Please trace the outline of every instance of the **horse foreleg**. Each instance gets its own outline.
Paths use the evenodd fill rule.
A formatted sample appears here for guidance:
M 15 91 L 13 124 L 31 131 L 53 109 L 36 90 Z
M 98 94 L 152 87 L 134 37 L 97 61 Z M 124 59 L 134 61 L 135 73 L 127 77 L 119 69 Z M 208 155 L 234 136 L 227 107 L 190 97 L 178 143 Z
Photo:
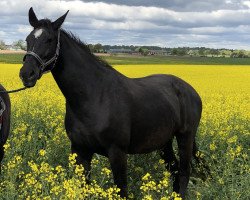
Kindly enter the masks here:
M 78 165 L 82 165 L 84 167 L 84 171 L 86 180 L 86 183 L 89 184 L 90 182 L 90 176 L 91 166 L 91 162 L 93 155 L 93 153 L 87 150 L 82 150 L 84 149 L 79 150 L 73 145 L 72 144 L 71 149 L 72 154 L 75 153 L 77 154 L 76 160 L 76 164 Z
M 108 155 L 112 171 L 114 179 L 114 182 L 120 190 L 120 196 L 123 197 L 127 197 L 127 154 L 117 147 L 111 147 L 109 150 Z

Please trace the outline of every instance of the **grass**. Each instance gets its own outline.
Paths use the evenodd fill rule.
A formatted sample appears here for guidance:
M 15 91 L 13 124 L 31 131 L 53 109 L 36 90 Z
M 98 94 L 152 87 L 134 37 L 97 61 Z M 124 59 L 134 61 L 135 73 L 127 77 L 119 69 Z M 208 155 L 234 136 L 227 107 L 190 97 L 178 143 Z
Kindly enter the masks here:
M 22 63 L 24 54 L 0 54 L 0 63 L 4 63 L 17 64 Z
M 205 57 L 194 57 L 166 56 L 131 56 L 127 55 L 121 56 L 117 56 L 111 55 L 113 56 L 108 56 L 100 57 L 105 60 L 112 65 L 127 65 L 134 64 L 138 65 L 151 64 L 155 64 L 176 65 L 188 65 L 186 64 L 193 65 L 250 65 L 250 58 L 237 58 Z M 22 54 L 0 54 L 0 63 L 10 63 L 14 64 L 21 63 L 24 55 Z
M 50 73 L 42 77 L 34 88 L 15 94 L 11 94 L 12 110 L 12 124 L 11 133 L 6 146 L 6 154 L 3 164 L 3 169 L 0 179 L 0 199 L 79 199 L 83 193 L 89 195 L 83 199 L 101 199 L 100 195 L 106 195 L 113 187 L 112 175 L 105 174 L 110 168 L 106 158 L 96 155 L 93 165 L 92 174 L 92 180 L 96 180 L 98 187 L 94 184 L 87 191 L 83 184 L 84 180 L 78 175 L 79 169 L 69 166 L 68 157 L 70 150 L 70 144 L 64 128 L 65 100 Z M 250 111 L 250 92 L 249 88 L 250 72 L 249 66 L 237 66 L 227 65 L 223 66 L 205 65 L 187 65 L 183 66 L 177 65 L 146 65 L 118 65 L 114 67 L 128 77 L 140 77 L 156 73 L 173 74 L 182 78 L 192 85 L 201 96 L 203 103 L 202 119 L 197 136 L 197 142 L 202 155 L 206 158 L 211 170 L 212 177 L 203 182 L 199 177 L 192 175 L 188 190 L 188 199 L 220 200 L 229 199 L 249 199 L 250 194 L 249 155 Z M 128 171 L 129 192 L 131 197 L 138 199 L 161 199 L 162 196 L 171 196 L 171 180 L 165 180 L 165 187 L 158 192 L 158 185 L 162 180 L 165 170 L 159 163 L 160 156 L 155 152 L 147 155 L 141 155 L 129 156 Z M 0 81 L 8 89 L 17 88 L 22 86 L 18 76 L 20 65 L 0 64 Z M 148 173 L 152 174 L 146 183 L 141 179 Z M 111 199 L 117 199 L 113 195 Z
M 129 65 L 134 64 L 138 65 L 153 64 L 175 65 L 250 65 L 250 58 L 245 58 L 243 59 L 239 58 L 235 58 L 205 57 L 196 57 L 166 56 L 128 56 L 123 57 L 119 56 L 112 56 L 110 57 L 103 57 L 106 61 L 112 65 Z

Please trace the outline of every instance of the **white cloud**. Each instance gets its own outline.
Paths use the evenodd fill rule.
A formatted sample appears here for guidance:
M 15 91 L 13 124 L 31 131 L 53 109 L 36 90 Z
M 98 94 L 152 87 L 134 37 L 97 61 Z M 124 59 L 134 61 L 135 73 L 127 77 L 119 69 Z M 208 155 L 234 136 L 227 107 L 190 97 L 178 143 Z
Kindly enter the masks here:
M 0 31 L 0 36 L 1 38 L 5 36 L 7 34 L 3 31 Z
M 27 34 L 31 32 L 32 31 L 32 27 L 28 25 L 18 25 L 17 31 L 22 34 Z
M 159 1 L 159 4 L 155 4 L 151 1 L 144 1 L 147 6 L 143 6 L 143 1 L 137 1 L 141 4 L 128 0 L 126 6 L 124 1 L 114 1 L 96 2 L 75 0 L 71 1 L 61 0 L 22 0 L 0 0 L 1 11 L 0 16 L 0 24 L 1 32 L 0 37 L 8 41 L 12 41 L 20 38 L 24 39 L 31 29 L 28 23 L 28 10 L 32 5 L 39 19 L 46 17 L 54 20 L 63 14 L 69 9 L 70 11 L 65 23 L 64 27 L 78 34 L 84 40 L 88 42 L 96 42 L 107 43 L 112 42 L 113 44 L 123 42 L 127 44 L 143 43 L 152 44 L 173 45 L 187 46 L 190 41 L 190 45 L 203 43 L 197 46 L 205 46 L 210 44 L 217 44 L 218 48 L 225 44 L 225 38 L 232 44 L 235 39 L 237 45 L 241 44 L 240 37 L 248 40 L 241 43 L 245 45 L 250 39 L 245 37 L 249 33 L 250 21 L 250 1 L 234 0 L 228 0 L 222 1 L 216 5 L 218 1 L 213 0 L 209 1 L 190 1 L 188 5 L 186 1 L 172 1 L 172 4 L 165 1 Z M 181 5 L 185 6 L 185 10 L 180 9 Z M 163 4 L 163 7 L 158 6 Z
M 246 7 L 250 8 L 250 1 L 243 1 L 243 5 L 248 6 Z

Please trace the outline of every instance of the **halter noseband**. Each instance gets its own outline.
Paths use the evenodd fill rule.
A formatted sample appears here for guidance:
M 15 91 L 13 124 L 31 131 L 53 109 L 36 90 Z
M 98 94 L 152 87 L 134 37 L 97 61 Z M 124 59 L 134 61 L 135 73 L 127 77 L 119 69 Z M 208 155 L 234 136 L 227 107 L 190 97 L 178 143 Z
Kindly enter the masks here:
M 36 58 L 41 65 L 40 72 L 40 76 L 39 78 L 44 74 L 52 70 L 55 66 L 57 59 L 59 55 L 60 45 L 60 28 L 58 31 L 57 46 L 56 51 L 54 56 L 46 62 L 43 61 L 39 55 L 32 51 L 29 51 L 25 54 L 24 59 L 25 61 L 26 56 L 29 55 L 30 55 Z M 52 63 L 54 62 L 53 66 L 51 67 L 53 68 L 47 69 L 45 68 Z

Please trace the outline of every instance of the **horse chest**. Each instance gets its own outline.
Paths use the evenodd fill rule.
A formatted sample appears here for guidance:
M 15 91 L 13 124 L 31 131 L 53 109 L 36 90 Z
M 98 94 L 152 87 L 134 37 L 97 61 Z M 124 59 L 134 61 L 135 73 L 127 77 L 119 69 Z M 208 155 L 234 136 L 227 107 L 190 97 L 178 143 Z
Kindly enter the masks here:
M 72 144 L 73 144 L 80 147 L 78 148 L 85 148 L 93 151 L 100 154 L 105 154 L 105 145 L 106 147 L 105 141 L 104 141 L 102 136 L 105 131 L 104 126 L 96 126 L 96 124 L 95 123 L 99 120 L 91 119 L 84 119 L 86 120 L 77 117 L 71 113 L 67 111 L 65 121 L 65 126 L 67 134 Z
M 67 120 L 65 121 L 66 131 L 68 136 L 72 143 L 73 143 L 76 145 L 88 147 L 91 146 L 99 146 L 99 143 L 97 139 L 96 135 L 92 134 L 87 128 L 84 123 L 78 122 L 74 122 L 72 125 L 71 121 Z

